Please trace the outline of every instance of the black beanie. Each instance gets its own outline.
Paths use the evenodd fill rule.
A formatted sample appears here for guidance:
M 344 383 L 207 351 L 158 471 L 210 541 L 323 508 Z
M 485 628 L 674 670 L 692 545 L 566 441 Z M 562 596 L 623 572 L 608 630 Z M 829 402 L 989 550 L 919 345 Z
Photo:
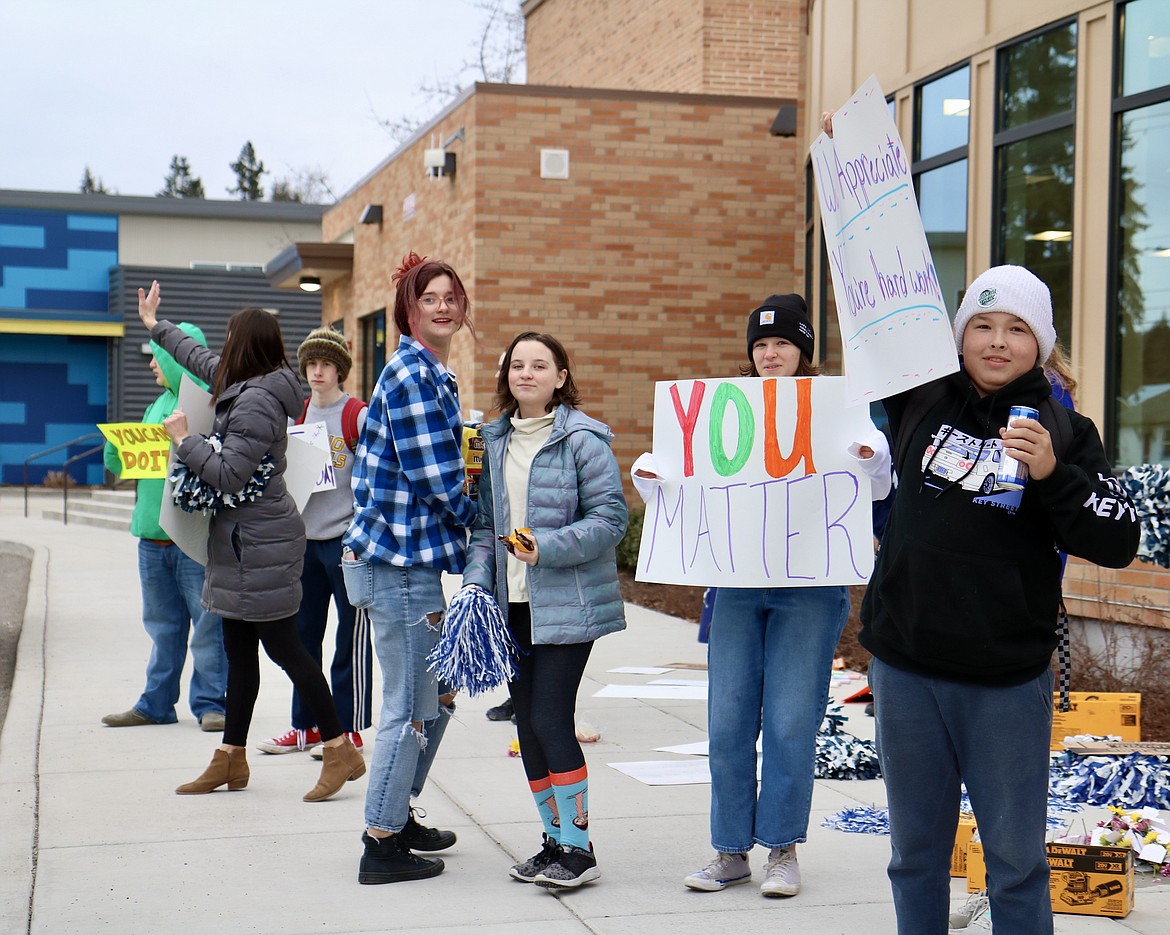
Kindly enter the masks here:
M 804 298 L 797 294 L 770 296 L 750 314 L 747 327 L 747 359 L 752 360 L 752 348 L 757 340 L 767 337 L 783 338 L 795 345 L 808 360 L 812 362 L 815 344 L 813 331 L 808 318 L 807 308 Z

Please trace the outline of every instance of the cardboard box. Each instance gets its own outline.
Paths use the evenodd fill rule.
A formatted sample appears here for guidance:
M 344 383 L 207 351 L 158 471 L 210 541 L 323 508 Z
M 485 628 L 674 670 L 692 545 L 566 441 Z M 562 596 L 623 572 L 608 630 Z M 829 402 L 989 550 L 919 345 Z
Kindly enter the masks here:
M 1059 694 L 1054 692 L 1054 706 L 1051 750 L 1064 750 L 1063 740 L 1067 736 L 1089 734 L 1097 736 L 1118 735 L 1123 741 L 1140 742 L 1140 693 L 1071 692 L 1070 697 L 1071 709 L 1067 712 L 1058 711 Z
M 976 829 L 975 817 L 969 813 L 960 813 L 951 860 L 950 877 L 965 877 L 967 873 L 967 854 L 968 846 Z
M 1053 913 L 1081 914 L 1123 918 L 1133 909 L 1133 858 L 1130 848 L 1112 848 L 1081 845 L 1049 843 L 1046 847 L 1050 869 L 1050 899 Z M 986 888 L 986 870 L 981 841 L 973 841 L 968 844 L 967 865 L 967 888 L 970 893 Z

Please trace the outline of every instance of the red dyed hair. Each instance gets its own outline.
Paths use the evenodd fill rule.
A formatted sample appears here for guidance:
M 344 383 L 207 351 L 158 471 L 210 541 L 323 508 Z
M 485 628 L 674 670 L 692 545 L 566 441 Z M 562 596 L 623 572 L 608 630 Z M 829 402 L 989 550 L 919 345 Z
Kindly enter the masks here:
M 473 337 L 475 333 L 470 314 L 470 301 L 460 277 L 447 262 L 439 260 L 431 260 L 412 251 L 404 257 L 391 278 L 396 287 L 393 315 L 394 324 L 400 333 L 412 337 L 420 312 L 418 300 L 432 280 L 442 275 L 448 275 L 452 281 L 452 290 L 463 317 L 462 325 L 468 328 Z

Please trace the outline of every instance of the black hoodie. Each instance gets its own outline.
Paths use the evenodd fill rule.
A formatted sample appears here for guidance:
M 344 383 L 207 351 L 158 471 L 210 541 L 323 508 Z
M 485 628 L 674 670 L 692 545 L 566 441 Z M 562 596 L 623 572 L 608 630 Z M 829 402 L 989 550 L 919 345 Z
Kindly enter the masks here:
M 1055 644 L 1060 585 L 1059 549 L 1106 567 L 1124 567 L 1135 558 L 1140 528 L 1131 501 L 1112 473 L 1095 427 L 1089 419 L 1070 411 L 1072 440 L 1050 477 L 1029 481 L 1023 492 L 994 489 L 994 473 L 1002 449 L 998 433 L 1014 404 L 1035 407 L 1052 392 L 1043 370 L 1037 368 L 981 399 L 963 370 L 942 379 L 947 392 L 917 425 L 902 425 L 911 391 L 885 400 L 894 440 L 902 430 L 913 433 L 902 464 L 895 465 L 899 479 L 894 505 L 861 612 L 860 643 L 886 664 L 927 675 L 982 684 L 1014 685 L 1029 681 L 1048 667 Z

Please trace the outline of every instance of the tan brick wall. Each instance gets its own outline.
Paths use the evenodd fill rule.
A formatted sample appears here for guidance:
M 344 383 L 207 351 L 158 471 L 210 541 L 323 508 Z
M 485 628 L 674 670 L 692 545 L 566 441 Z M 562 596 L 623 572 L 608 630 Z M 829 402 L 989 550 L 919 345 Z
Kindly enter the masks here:
M 795 95 L 801 79 L 802 0 L 545 0 L 537 3 L 530 1 L 526 5 L 527 76 L 531 84 L 663 91 L 787 97 Z
M 1069 558 L 1063 587 L 1067 609 L 1071 615 L 1170 629 L 1170 612 L 1167 608 L 1167 596 L 1170 592 L 1170 571 L 1152 564 L 1136 561 L 1125 569 L 1108 569 L 1089 564 L 1079 559 Z
M 624 469 L 651 444 L 653 382 L 683 376 L 734 375 L 745 354 L 743 332 L 747 313 L 769 292 L 801 290 L 803 253 L 797 253 L 795 232 L 803 227 L 803 201 L 795 142 L 768 136 L 779 101 L 596 92 L 483 85 L 444 122 L 436 136 L 444 138 L 463 126 L 467 141 L 452 147 L 459 159 L 456 180 L 428 183 L 422 176 L 422 143 L 402 153 L 324 217 L 324 238 L 334 239 L 355 228 L 354 277 L 325 289 L 325 313 L 332 321 L 345 308 L 346 334 L 357 335 L 356 317 L 392 304 L 391 272 L 407 248 L 447 257 L 459 271 L 471 293 L 479 346 L 461 335 L 452 354 L 465 409 L 490 407 L 497 356 L 518 331 L 547 330 L 562 339 L 572 355 L 586 411 L 610 424 L 618 437 L 616 449 Z M 571 179 L 540 179 L 540 148 L 569 149 Z M 355 224 L 367 203 L 384 205 L 383 229 Z M 401 200 L 414 190 L 418 206 L 414 221 L 402 222 Z

